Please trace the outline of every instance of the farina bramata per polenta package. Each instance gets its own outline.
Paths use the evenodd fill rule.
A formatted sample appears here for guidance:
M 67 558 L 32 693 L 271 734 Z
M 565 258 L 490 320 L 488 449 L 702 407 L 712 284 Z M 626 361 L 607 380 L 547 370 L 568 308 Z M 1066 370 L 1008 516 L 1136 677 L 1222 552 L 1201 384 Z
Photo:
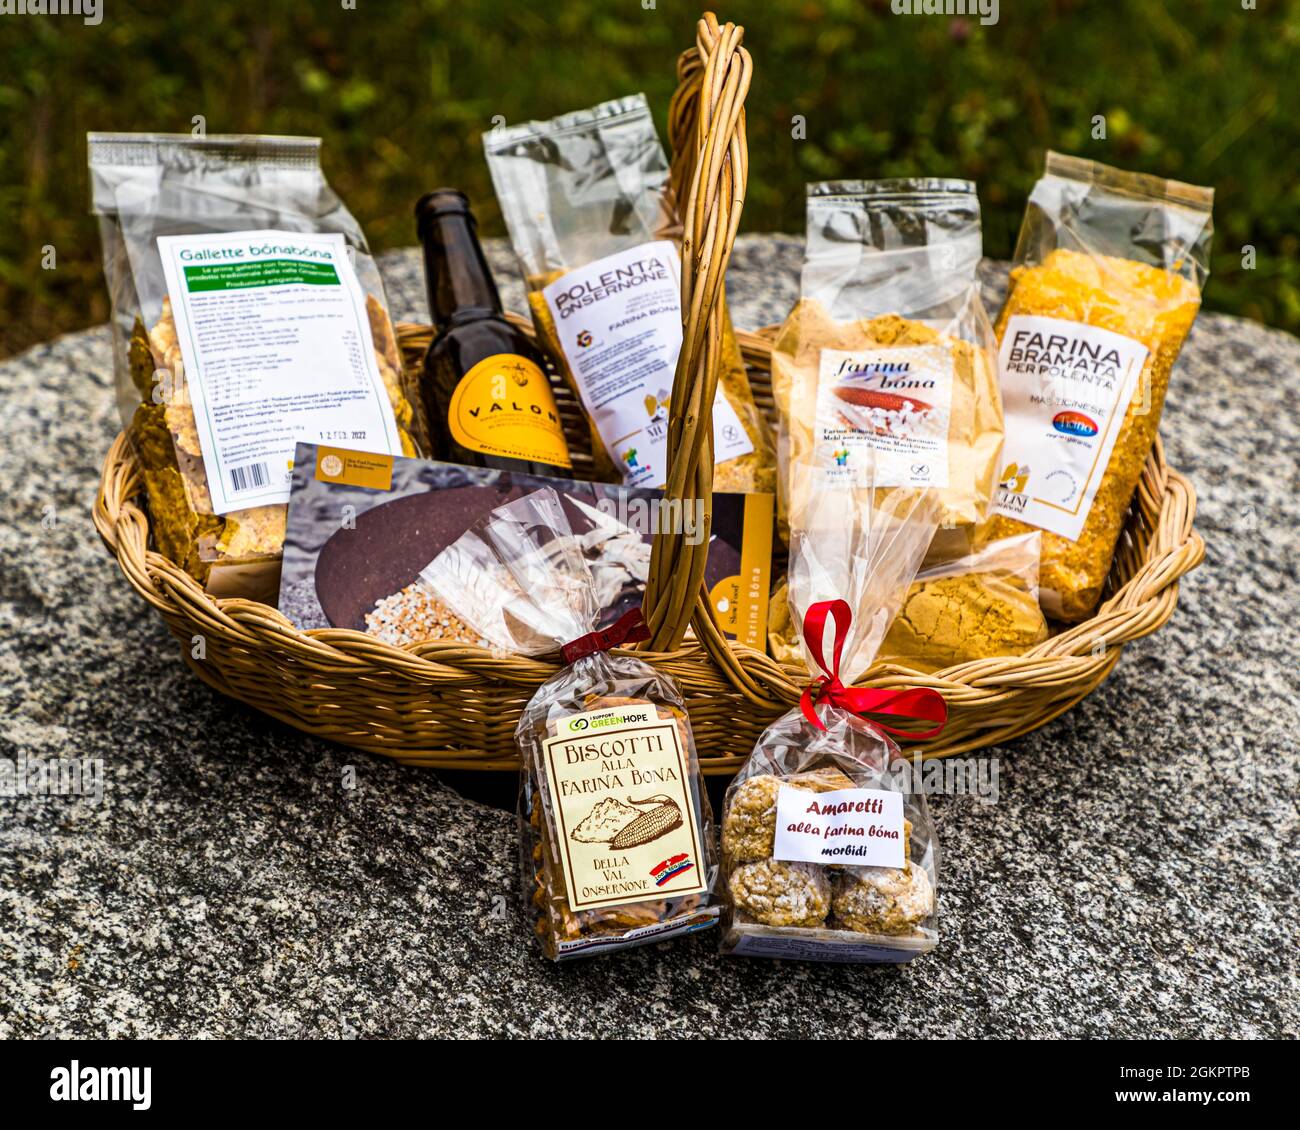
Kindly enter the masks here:
M 1049 615 L 1069 622 L 1088 619 L 1101 598 L 1130 502 L 1155 438 L 1172 369 L 1197 312 L 1209 262 L 1213 190 L 1118 170 L 1090 161 L 1049 153 L 1044 174 L 1031 194 L 1017 248 L 1008 297 L 997 322 L 1000 381 L 1008 433 L 989 535 L 995 538 L 1042 529 L 1041 600 Z
M 515 733 L 521 756 L 520 833 L 524 896 L 546 955 L 558 961 L 616 951 L 715 926 L 720 912 L 714 894 L 718 871 L 710 810 L 684 700 L 671 679 L 635 656 L 610 650 L 649 636 L 637 608 L 603 630 L 595 630 L 601 610 L 591 573 L 553 488 L 545 488 L 497 508 L 444 551 L 421 573 L 421 580 L 494 646 L 526 656 L 562 652 L 567 665 L 541 685 L 523 711 Z

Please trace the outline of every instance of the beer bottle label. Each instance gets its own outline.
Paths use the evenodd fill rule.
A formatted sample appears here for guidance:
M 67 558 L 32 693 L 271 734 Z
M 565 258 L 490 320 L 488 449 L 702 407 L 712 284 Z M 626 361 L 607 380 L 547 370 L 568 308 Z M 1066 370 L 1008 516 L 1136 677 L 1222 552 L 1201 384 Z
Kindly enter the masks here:
M 546 374 L 534 362 L 518 354 L 500 353 L 478 362 L 462 376 L 451 398 L 448 415 L 449 430 L 457 443 L 468 449 L 490 455 L 542 463 L 570 470 L 572 465 L 559 414 Z

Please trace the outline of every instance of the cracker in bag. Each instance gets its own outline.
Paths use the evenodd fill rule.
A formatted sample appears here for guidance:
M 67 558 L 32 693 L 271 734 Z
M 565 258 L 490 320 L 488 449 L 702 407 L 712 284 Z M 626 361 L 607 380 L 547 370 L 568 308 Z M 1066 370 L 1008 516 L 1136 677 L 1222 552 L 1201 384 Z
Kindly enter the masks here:
M 417 391 L 404 373 L 380 278 L 359 225 L 324 180 L 317 138 L 160 134 L 90 134 L 89 155 L 94 211 L 100 220 L 105 272 L 111 296 L 118 404 L 139 458 L 156 548 L 217 595 L 275 601 L 294 448 L 299 439 L 388 455 L 419 454 L 424 424 Z
M 538 655 L 561 651 L 568 665 L 541 685 L 522 713 L 515 735 L 521 753 L 520 836 L 524 896 L 546 955 L 557 961 L 625 949 L 714 926 L 720 914 L 714 892 L 718 874 L 711 815 L 684 700 L 671 679 L 634 656 L 610 650 L 649 637 L 638 608 L 603 630 L 595 630 L 601 607 L 589 568 L 553 488 L 545 488 L 496 509 L 430 562 L 419 580 L 493 645 L 517 654 Z

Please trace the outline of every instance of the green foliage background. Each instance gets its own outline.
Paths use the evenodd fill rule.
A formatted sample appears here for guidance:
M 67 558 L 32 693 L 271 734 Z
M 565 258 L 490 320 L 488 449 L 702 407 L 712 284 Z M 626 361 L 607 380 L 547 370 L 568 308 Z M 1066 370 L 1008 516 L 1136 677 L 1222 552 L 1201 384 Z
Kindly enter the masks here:
M 410 207 L 419 192 L 440 183 L 461 185 L 477 203 L 485 232 L 502 233 L 478 139 L 498 114 L 508 121 L 549 116 L 639 89 L 648 93 L 663 128 L 678 51 L 691 43 L 702 0 L 354 0 L 260 0 L 256 3 L 103 0 L 103 22 L 91 28 L 72 17 L 0 15 L 0 312 L 0 354 L 107 316 L 96 227 L 88 215 L 84 133 L 95 129 L 191 131 L 193 116 L 204 115 L 208 132 L 320 134 L 328 176 L 379 249 L 414 243 Z M 1300 332 L 1300 93 L 1293 66 L 1300 39 L 1300 0 L 1088 0 L 1003 0 L 997 25 L 954 17 L 894 15 L 889 0 L 717 0 L 720 15 L 744 24 L 756 67 L 748 120 L 752 172 L 743 229 L 800 231 L 804 181 L 840 176 L 961 175 L 980 182 L 988 255 L 1010 256 L 1025 199 L 1049 147 L 1217 188 L 1215 258 L 1206 304 Z M 1105 114 L 1108 137 L 1094 141 L 1091 119 Z M 806 118 L 807 140 L 792 139 L 793 116 Z M 56 248 L 57 269 L 42 270 L 43 248 Z M 1256 268 L 1242 269 L 1244 245 L 1256 247 Z

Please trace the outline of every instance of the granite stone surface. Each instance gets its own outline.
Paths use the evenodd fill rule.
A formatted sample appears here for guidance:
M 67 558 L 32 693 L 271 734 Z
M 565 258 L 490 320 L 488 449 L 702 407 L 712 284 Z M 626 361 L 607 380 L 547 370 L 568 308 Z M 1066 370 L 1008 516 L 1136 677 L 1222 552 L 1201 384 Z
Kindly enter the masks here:
M 1298 1035 L 1296 847 L 1297 747 L 1297 450 L 1293 400 L 1300 391 L 1300 341 L 1239 319 L 1203 314 L 1179 363 L 1162 427 L 1171 460 L 1195 479 L 1209 558 L 1185 583 L 1173 623 L 1127 649 L 1115 674 L 1081 706 L 1037 732 L 989 753 L 998 767 L 996 804 L 961 796 L 931 799 L 941 845 L 941 946 L 908 967 L 837 967 L 720 958 L 711 934 L 560 968 L 539 959 L 518 897 L 510 782 L 408 769 L 305 736 L 215 694 L 188 672 L 163 624 L 134 594 L 98 542 L 89 514 L 102 458 L 117 429 L 106 329 L 67 336 L 0 364 L 0 762 L 63 757 L 103 759 L 102 798 L 0 796 L 0 1037 L 279 1036 L 660 1036 L 1273 1037 Z M 781 319 L 796 292 L 800 245 L 788 237 L 742 239 L 730 275 L 735 322 L 744 327 Z M 392 303 L 401 318 L 424 312 L 418 260 L 407 252 L 386 258 Z M 498 245 L 491 252 L 502 276 L 513 266 Z M 1001 273 L 990 269 L 992 309 Z

